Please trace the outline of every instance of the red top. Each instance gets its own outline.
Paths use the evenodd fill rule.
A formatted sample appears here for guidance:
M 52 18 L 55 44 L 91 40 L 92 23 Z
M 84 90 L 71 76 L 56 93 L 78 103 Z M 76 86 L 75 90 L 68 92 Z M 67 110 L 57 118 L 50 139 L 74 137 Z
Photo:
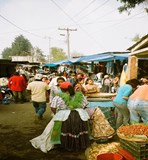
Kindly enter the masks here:
M 24 77 L 20 76 L 15 76 L 15 75 L 11 77 L 8 82 L 8 87 L 13 91 L 22 91 L 26 89 L 26 85 L 27 85 L 25 80 Z

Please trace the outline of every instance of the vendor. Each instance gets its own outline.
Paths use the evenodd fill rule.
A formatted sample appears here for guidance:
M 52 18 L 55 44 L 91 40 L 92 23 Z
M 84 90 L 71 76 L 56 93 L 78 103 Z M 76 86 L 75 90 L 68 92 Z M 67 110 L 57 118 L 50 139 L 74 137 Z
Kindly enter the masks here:
M 128 108 L 130 112 L 130 122 L 132 123 L 136 123 L 134 122 L 138 123 L 142 120 L 144 123 L 148 124 L 148 86 L 146 83 L 145 85 L 139 86 L 137 90 L 129 97 L 128 104 Z
M 86 88 L 86 94 L 100 93 L 98 92 L 100 92 L 100 88 L 95 84 L 94 83 L 92 79 L 90 78 L 89 77 L 86 81 L 85 90 Z
M 78 78 L 76 81 L 76 85 L 74 87 L 75 92 L 82 92 L 85 96 L 86 92 L 86 89 L 83 87 L 84 83 L 84 78 Z
M 129 111 L 127 107 L 127 102 L 129 97 L 137 87 L 139 85 L 139 81 L 136 79 L 132 79 L 125 82 L 127 83 L 123 85 L 118 89 L 117 94 L 113 101 L 114 105 L 115 105 L 116 113 L 116 129 L 117 129 L 122 125 L 127 125 L 129 122 L 130 116 Z

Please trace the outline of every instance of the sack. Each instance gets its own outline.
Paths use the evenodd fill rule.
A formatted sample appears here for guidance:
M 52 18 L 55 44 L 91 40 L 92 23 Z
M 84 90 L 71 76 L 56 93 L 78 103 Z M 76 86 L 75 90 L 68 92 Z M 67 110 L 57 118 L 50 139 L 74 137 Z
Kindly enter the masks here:
M 107 137 L 108 137 L 112 135 L 113 133 L 114 135 L 115 130 L 111 127 L 108 121 L 103 113 L 100 108 L 96 108 L 96 109 L 92 117 L 92 137 L 100 139 L 98 138 Z

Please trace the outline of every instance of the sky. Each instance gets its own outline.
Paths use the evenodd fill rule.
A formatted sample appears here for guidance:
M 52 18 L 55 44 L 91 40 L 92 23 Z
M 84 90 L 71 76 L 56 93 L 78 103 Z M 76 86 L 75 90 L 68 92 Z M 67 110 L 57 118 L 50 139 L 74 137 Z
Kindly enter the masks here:
M 4 49 L 11 46 L 17 36 L 22 35 L 31 42 L 32 45 L 41 49 L 44 55 L 48 55 L 50 48 L 55 47 L 61 48 L 67 53 L 68 44 L 67 41 L 67 33 L 66 29 L 72 29 L 69 32 L 69 38 L 70 54 L 77 53 L 84 55 L 88 55 L 106 52 L 119 52 L 125 51 L 135 43 L 131 40 L 137 35 L 143 36 L 148 34 L 148 15 L 144 10 L 144 5 L 137 6 L 132 12 L 129 16 L 127 12 L 120 14 L 117 8 L 122 5 L 119 1 L 115 0 L 0 0 L 0 55 Z

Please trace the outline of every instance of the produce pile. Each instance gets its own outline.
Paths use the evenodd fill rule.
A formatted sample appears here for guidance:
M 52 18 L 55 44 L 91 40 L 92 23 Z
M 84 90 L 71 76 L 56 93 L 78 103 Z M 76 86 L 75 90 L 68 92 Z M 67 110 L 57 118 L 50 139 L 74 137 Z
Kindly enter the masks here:
M 100 154 L 107 153 L 117 153 L 118 151 L 119 146 L 120 148 L 120 143 L 116 142 L 109 143 L 105 144 L 98 144 L 95 142 L 88 148 L 87 149 L 85 153 L 86 157 L 87 160 L 96 160 L 98 155 Z
M 142 124 L 134 124 L 136 125 L 132 125 L 124 126 L 120 127 L 117 131 L 117 133 L 120 138 L 124 136 L 124 137 L 129 138 L 135 138 L 144 139 L 148 140 L 148 125 Z

